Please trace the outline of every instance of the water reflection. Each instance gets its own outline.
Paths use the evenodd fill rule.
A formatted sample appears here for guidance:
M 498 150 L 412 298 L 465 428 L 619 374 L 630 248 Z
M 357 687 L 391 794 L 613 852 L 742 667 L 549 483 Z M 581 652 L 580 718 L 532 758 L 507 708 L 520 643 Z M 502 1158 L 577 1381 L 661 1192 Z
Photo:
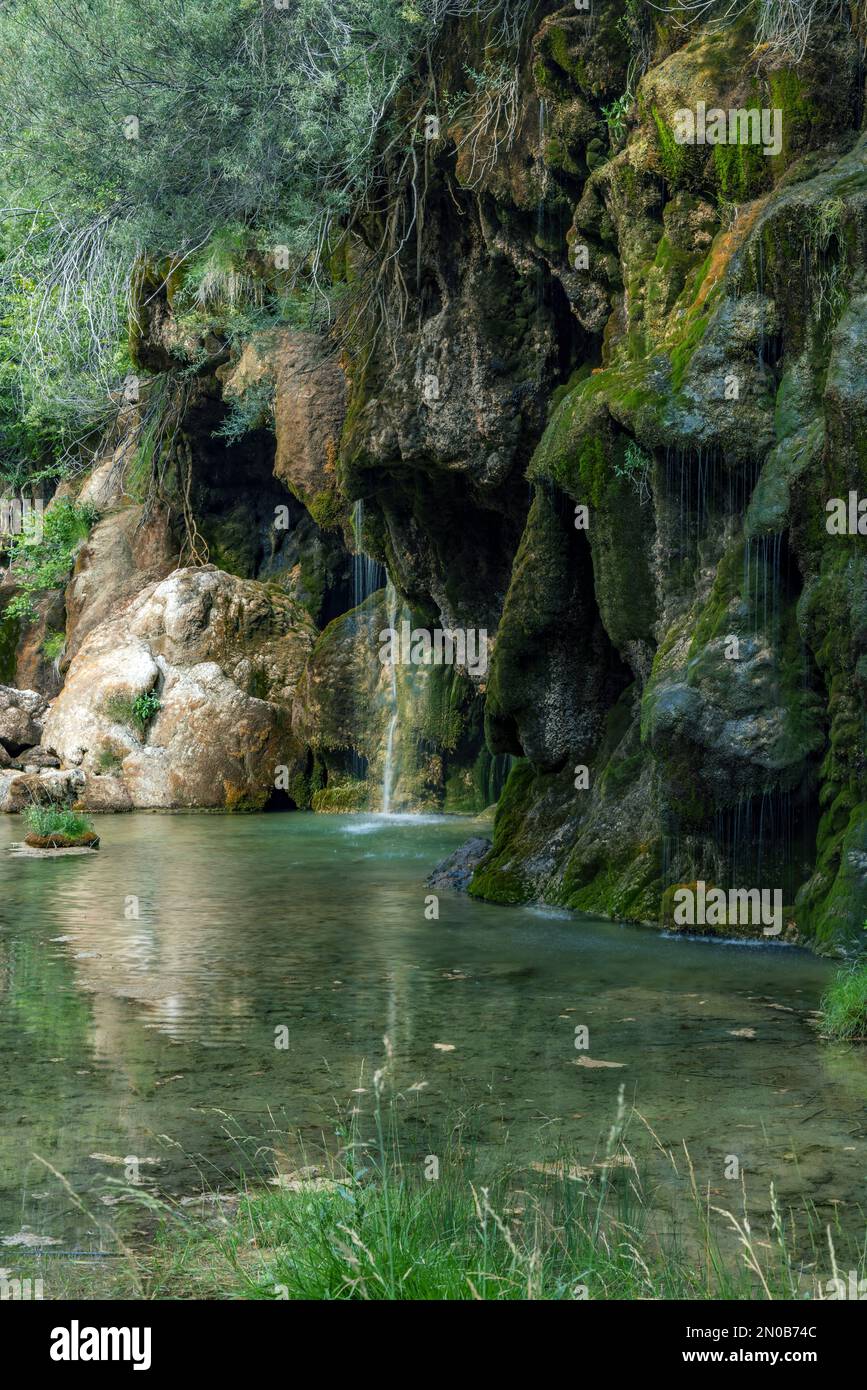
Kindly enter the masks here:
M 805 954 L 771 946 L 749 949 L 666 940 L 640 929 L 579 921 L 554 909 L 505 909 L 442 893 L 439 922 L 424 919 L 424 878 L 431 865 L 471 833 L 467 822 L 430 817 L 136 815 L 105 819 L 99 855 L 46 861 L 10 858 L 4 846 L 20 832 L 15 820 L 0 820 L 0 1038 L 7 1077 L 0 1134 L 0 1235 L 28 1228 L 64 1241 L 98 1240 L 99 1234 L 31 1155 L 46 1157 L 100 1213 L 119 1159 L 132 1155 L 160 1158 L 142 1177 L 182 1196 L 237 1170 L 242 1155 L 226 1135 L 241 1136 L 265 1169 L 294 1131 L 312 1146 L 333 1135 L 338 1106 L 370 1107 L 369 1073 L 381 1063 L 383 1034 L 392 1040 L 408 1144 L 423 1153 L 444 1117 L 464 1114 L 469 1139 L 491 1156 L 508 1140 L 513 1156 L 542 1159 L 563 1140 L 588 1159 L 612 1119 L 621 1083 L 659 1139 L 651 1148 L 664 1184 L 672 1170 L 662 1151 L 689 1148 L 700 1182 L 725 1193 L 725 1155 L 738 1154 L 751 1194 L 760 1203 L 772 1179 L 783 1201 L 812 1197 L 823 1216 L 860 1199 L 863 1186 L 867 1060 L 856 1051 L 818 1045 L 810 1021 L 830 966 Z M 590 1029 L 589 1059 L 618 1065 L 587 1068 L 573 1045 L 578 1026 Z M 274 1047 L 280 1028 L 288 1029 L 288 1048 Z

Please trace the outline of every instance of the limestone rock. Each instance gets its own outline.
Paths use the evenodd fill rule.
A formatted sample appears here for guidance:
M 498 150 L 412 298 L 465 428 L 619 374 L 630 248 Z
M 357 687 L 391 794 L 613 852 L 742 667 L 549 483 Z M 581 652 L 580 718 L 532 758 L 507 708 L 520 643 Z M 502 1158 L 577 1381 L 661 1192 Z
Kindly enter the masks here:
M 85 775 L 78 769 L 60 770 L 49 769 L 34 773 L 23 773 L 13 770 L 0 771 L 0 811 L 7 813 L 19 813 L 31 804 L 48 805 L 67 805 L 74 800 L 85 783 Z
M 158 510 L 145 521 L 142 505 L 130 505 L 105 517 L 96 524 L 77 554 L 72 575 L 66 589 L 66 643 L 62 664 L 66 668 L 89 632 L 116 612 L 122 603 L 132 598 L 150 583 L 167 575 L 175 567 L 175 551 L 165 514 Z
M 103 787 L 97 774 L 113 766 L 134 807 L 262 808 L 269 800 L 281 765 L 297 771 L 304 750 L 292 732 L 289 709 L 316 632 L 307 614 L 293 600 L 254 581 L 245 581 L 209 567 L 178 570 L 144 590 L 87 634 L 70 665 L 65 685 L 46 724 L 45 741 L 67 763 L 88 773 L 87 806 L 91 796 L 119 805 L 124 799 L 119 789 Z M 134 700 L 151 693 L 160 703 L 149 719 L 136 714 Z
M 320 525 L 334 525 L 346 507 L 337 490 L 336 457 L 346 409 L 344 373 L 336 359 L 324 352 L 322 342 L 313 334 L 281 330 L 261 334 L 247 344 L 238 362 L 231 368 L 220 369 L 225 398 L 240 397 L 261 383 L 273 383 L 276 445 L 274 472 L 307 507 Z
M 7 686 L 0 686 L 0 742 L 12 756 L 40 743 L 47 703 L 43 696 L 34 690 L 20 690 Z

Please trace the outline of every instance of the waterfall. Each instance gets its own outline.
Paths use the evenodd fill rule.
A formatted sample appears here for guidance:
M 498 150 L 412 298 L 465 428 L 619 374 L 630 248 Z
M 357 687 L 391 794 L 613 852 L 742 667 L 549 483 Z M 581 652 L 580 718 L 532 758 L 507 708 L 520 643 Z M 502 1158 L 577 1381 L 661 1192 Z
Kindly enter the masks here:
M 356 548 L 352 558 L 353 596 L 353 607 L 357 608 L 362 603 L 373 593 L 384 586 L 386 580 L 385 567 L 377 561 L 366 554 L 363 549 L 364 503 L 359 499 L 354 504 L 352 514 L 352 529 Z
M 383 776 L 382 801 L 382 813 L 388 815 L 390 811 L 393 777 L 393 761 L 394 737 L 398 719 L 398 695 L 396 666 L 393 661 L 390 665 L 390 681 L 392 708 L 387 734 L 385 762 Z M 388 625 L 394 630 L 397 625 L 397 592 L 390 578 L 387 584 Z
M 364 502 L 359 499 L 354 503 L 352 513 L 352 529 L 355 548 L 352 558 L 352 587 L 353 609 L 357 610 L 371 595 L 386 585 L 386 568 L 364 552 Z M 368 760 L 352 747 L 349 757 L 349 769 L 351 777 L 356 781 L 366 781 L 368 772 Z M 356 618 L 356 633 L 361 619 Z

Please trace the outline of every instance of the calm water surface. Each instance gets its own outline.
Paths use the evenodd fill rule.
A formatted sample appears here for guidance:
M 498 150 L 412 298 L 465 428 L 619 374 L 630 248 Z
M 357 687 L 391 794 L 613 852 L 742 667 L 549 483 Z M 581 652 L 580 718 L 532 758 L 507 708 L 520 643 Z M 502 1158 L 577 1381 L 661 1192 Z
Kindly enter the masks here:
M 103 847 L 96 856 L 45 861 L 14 858 L 7 845 L 22 836 L 18 818 L 0 817 L 0 1033 L 5 1077 L 0 1100 L 0 1238 L 21 1233 L 52 1237 L 64 1248 L 111 1248 L 106 1223 L 118 1220 L 117 1194 L 126 1155 L 137 1156 L 143 1181 L 180 1197 L 230 1184 L 242 1166 L 268 1172 L 297 1163 L 299 1140 L 311 1150 L 333 1138 L 338 1113 L 353 1105 L 369 1114 L 371 1072 L 383 1062 L 383 1035 L 391 1040 L 406 1144 L 424 1155 L 443 1121 L 460 1115 L 481 1159 L 547 1160 L 565 1143 L 580 1161 L 593 1162 L 614 1116 L 621 1084 L 660 1142 L 633 1116 L 629 1138 L 645 1148 L 663 1205 L 674 1158 L 682 1171 L 685 1140 L 701 1182 L 727 1198 L 726 1155 L 739 1156 L 751 1197 L 761 1206 L 772 1180 L 783 1202 L 811 1198 L 824 1221 L 837 1209 L 853 1213 L 864 1198 L 867 1076 L 865 1052 L 818 1043 L 809 1019 L 832 967 L 795 950 L 688 942 L 541 909 L 501 908 L 442 892 L 439 921 L 425 920 L 425 875 L 473 830 L 464 819 L 286 815 L 239 817 L 135 814 L 101 819 Z M 35 1154 L 48 1161 L 84 1200 L 86 1216 Z M 588 1052 L 574 1049 L 578 1025 L 590 1028 Z M 618 1067 L 575 1066 L 586 1056 Z M 285 1050 L 274 1046 L 280 1028 L 289 1032 Z

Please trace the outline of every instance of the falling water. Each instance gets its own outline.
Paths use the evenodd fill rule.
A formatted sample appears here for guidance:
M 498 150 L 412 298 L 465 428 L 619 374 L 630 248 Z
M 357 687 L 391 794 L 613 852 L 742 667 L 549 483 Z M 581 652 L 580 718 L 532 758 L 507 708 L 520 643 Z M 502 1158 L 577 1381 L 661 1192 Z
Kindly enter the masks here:
M 352 559 L 352 575 L 353 609 L 358 609 L 371 595 L 384 587 L 386 583 L 386 568 L 364 552 L 364 502 L 359 499 L 354 504 L 352 514 L 352 527 L 355 549 Z M 355 781 L 366 781 L 368 773 L 368 759 L 353 747 L 349 756 L 349 772 Z
M 398 695 L 396 666 L 393 661 L 390 665 L 390 681 L 392 708 L 387 735 L 382 794 L 382 814 L 389 814 L 390 810 L 393 785 L 393 762 L 394 738 L 398 720 Z M 387 587 L 388 624 L 394 630 L 397 625 L 397 595 L 395 587 L 389 578 Z
M 352 515 L 352 526 L 356 549 L 352 559 L 353 589 L 353 606 L 357 608 L 369 596 L 385 585 L 386 579 L 385 567 L 363 552 L 364 503 L 360 499 L 354 503 Z

